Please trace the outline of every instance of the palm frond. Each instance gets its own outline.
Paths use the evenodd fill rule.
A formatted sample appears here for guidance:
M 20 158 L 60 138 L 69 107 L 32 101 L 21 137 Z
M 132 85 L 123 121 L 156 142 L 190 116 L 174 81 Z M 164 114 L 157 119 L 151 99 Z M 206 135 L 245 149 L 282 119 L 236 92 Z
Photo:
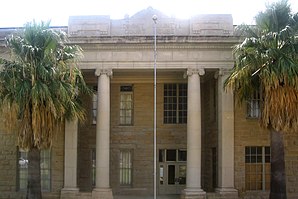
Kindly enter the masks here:
M 45 22 L 37 23 L 34 21 L 25 25 L 24 29 L 16 34 L 8 37 L 6 42 L 12 53 L 12 60 L 0 59 L 0 64 L 3 66 L 0 72 L 0 107 L 7 120 L 6 124 L 12 132 L 12 126 L 18 133 L 18 144 L 21 148 L 28 149 L 34 147 L 43 148 L 47 148 L 51 146 L 53 137 L 63 123 L 65 119 L 74 119 L 85 120 L 85 113 L 80 102 L 80 92 L 91 93 L 85 82 L 81 72 L 77 67 L 78 62 L 82 53 L 82 49 L 78 46 L 69 45 L 66 33 L 49 28 L 49 22 Z
M 270 126 L 276 130 L 288 132 L 292 130 L 297 130 L 298 122 L 298 100 L 297 102 L 298 91 L 298 13 L 291 15 L 287 1 L 280 1 L 269 6 L 266 11 L 258 14 L 256 18 L 256 25 L 253 29 L 248 26 L 243 25 L 239 28 L 243 30 L 246 37 L 242 43 L 235 46 L 233 52 L 235 59 L 235 65 L 230 75 L 225 82 L 225 87 L 234 91 L 236 98 L 241 102 L 250 98 L 252 93 L 256 90 L 263 90 L 263 108 L 260 120 L 262 126 L 266 128 Z

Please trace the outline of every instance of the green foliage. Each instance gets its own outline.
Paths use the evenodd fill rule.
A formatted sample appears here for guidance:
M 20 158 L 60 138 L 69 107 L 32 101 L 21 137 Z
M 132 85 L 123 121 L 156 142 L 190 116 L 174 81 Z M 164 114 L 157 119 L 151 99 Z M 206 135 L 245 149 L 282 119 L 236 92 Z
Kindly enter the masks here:
M 234 90 L 235 95 L 240 102 L 249 99 L 256 90 L 261 90 L 263 98 L 262 113 L 260 120 L 262 126 L 267 128 L 272 127 L 278 131 L 292 131 L 298 129 L 298 13 L 292 15 L 290 7 L 286 0 L 268 5 L 265 11 L 259 13 L 256 17 L 256 26 L 242 25 L 237 27 L 246 39 L 240 44 L 234 46 L 233 52 L 235 59 L 235 65 L 231 74 L 225 82 L 225 87 Z
M 6 40 L 6 45 L 11 51 L 11 59 L 7 60 L 0 57 L 0 63 L 2 66 L 0 73 L 0 104 L 2 111 L 6 119 L 6 126 L 12 131 L 17 131 L 18 135 L 18 144 L 21 148 L 30 149 L 34 147 L 41 148 L 47 148 L 51 146 L 53 136 L 63 124 L 65 119 L 70 120 L 75 119 L 84 120 L 85 114 L 79 100 L 79 96 L 82 92 L 90 94 L 90 90 L 86 85 L 82 74 L 77 66 L 78 60 L 82 54 L 82 49 L 78 46 L 74 45 L 70 45 L 65 32 L 58 30 L 51 29 L 48 23 L 41 22 L 41 23 L 32 22 L 26 24 L 26 26 L 16 34 L 10 35 Z

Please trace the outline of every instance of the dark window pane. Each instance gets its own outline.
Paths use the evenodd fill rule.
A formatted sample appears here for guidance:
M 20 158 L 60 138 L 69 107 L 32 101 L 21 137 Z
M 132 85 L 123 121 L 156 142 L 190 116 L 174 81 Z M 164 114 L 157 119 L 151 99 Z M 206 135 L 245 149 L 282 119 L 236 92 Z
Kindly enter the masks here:
M 174 185 L 175 183 L 175 165 L 168 165 L 168 184 L 170 185 Z
M 181 122 L 179 123 L 186 124 L 187 122 L 187 118 L 182 118 Z
M 251 163 L 250 156 L 245 156 L 245 163 Z
M 257 163 L 262 163 L 262 156 L 257 156 Z
M 270 163 L 271 161 L 270 155 L 266 156 L 265 157 L 265 161 L 266 163 Z
M 187 161 L 187 154 L 186 150 L 178 150 L 178 161 Z
M 123 85 L 125 86 L 120 86 L 120 91 L 123 92 L 129 92 L 133 91 L 133 86 L 131 85 Z
M 159 151 L 159 162 L 164 162 L 164 150 L 162 149 L 160 150 Z
M 265 153 L 266 155 L 270 155 L 271 151 L 270 153 L 270 147 L 265 147 Z
M 256 147 L 251 147 L 251 154 L 256 154 Z
M 173 122 L 171 123 L 176 123 L 177 119 L 177 117 L 175 115 L 173 118 Z
M 262 147 L 257 147 L 257 154 L 260 155 L 262 154 Z
M 251 163 L 256 163 L 256 157 L 257 156 L 253 155 L 251 157 Z
M 166 153 L 166 160 L 169 161 L 176 161 L 176 150 L 167 150 Z

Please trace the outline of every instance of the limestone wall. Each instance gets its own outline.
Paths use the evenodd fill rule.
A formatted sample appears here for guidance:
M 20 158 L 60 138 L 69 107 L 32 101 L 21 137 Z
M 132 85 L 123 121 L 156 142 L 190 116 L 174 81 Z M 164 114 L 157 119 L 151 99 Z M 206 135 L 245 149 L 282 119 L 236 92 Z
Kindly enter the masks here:
M 16 189 L 16 169 L 17 163 L 16 156 L 17 156 L 15 144 L 15 138 L 13 134 L 10 134 L 6 132 L 1 128 L 0 135 L 0 198 L 12 198 L 16 197 L 16 194 L 14 193 Z M 1 124 L 0 127 L 1 127 L 3 126 Z
M 111 161 L 110 166 L 111 184 L 114 194 L 151 194 L 153 181 L 152 177 L 153 169 L 153 84 L 143 83 L 137 83 L 133 84 L 134 92 L 134 126 L 119 126 L 119 99 L 120 83 L 115 83 L 111 85 Z M 176 125 L 166 125 L 162 124 L 163 120 L 163 84 L 158 84 L 157 91 L 159 96 L 157 100 L 158 108 L 157 106 L 158 128 L 157 130 L 158 134 L 158 148 L 164 149 L 165 148 L 186 148 L 186 124 Z M 91 125 L 88 121 L 83 125 L 81 125 L 79 135 L 79 170 L 79 183 L 81 190 L 89 191 L 90 187 L 85 186 L 91 183 L 91 173 L 87 171 L 91 168 L 90 155 L 90 150 L 95 147 L 95 125 Z M 128 149 L 132 151 L 133 155 L 133 178 L 131 187 L 121 187 L 119 184 L 119 158 L 120 150 L 124 149 Z M 89 103 L 91 99 L 85 101 Z
M 245 190 L 245 146 L 270 146 L 270 133 L 260 128 L 257 119 L 246 119 L 246 109 L 245 105 L 241 106 L 242 107 L 236 106 L 235 111 L 235 183 L 236 189 L 238 189 L 241 196 L 246 199 L 252 199 L 258 197 L 268 197 L 268 192 L 254 192 Z M 288 198 L 294 199 L 298 197 L 298 157 L 298 134 L 287 134 L 284 136 L 285 142 L 285 157 L 286 163 L 287 185 Z
M 14 199 L 25 198 L 26 193 L 24 192 L 17 191 L 17 167 L 18 163 L 17 154 L 16 138 L 14 133 L 9 133 L 4 131 L 2 123 L 0 121 L 0 199 Z M 64 149 L 64 132 L 58 133 L 53 142 L 53 145 L 51 153 L 51 188 L 51 192 L 44 192 L 42 196 L 46 199 L 53 198 L 59 198 L 61 189 L 63 185 L 63 181 Z

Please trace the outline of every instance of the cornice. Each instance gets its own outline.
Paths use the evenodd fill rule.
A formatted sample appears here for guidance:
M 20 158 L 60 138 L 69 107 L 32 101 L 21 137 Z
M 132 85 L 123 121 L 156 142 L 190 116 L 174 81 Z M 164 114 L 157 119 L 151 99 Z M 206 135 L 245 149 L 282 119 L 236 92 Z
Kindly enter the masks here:
M 160 44 L 162 43 L 158 44 L 157 45 L 157 50 L 162 49 L 195 49 L 193 50 L 200 49 L 208 49 L 227 50 L 231 50 L 234 43 L 196 43 L 198 44 L 190 43 L 186 43 L 180 44 L 182 43 L 164 44 Z M 153 48 L 153 44 L 89 44 L 85 43 L 87 44 L 80 44 L 80 45 L 85 51 L 100 50 L 119 50 L 138 49 L 148 49 L 152 50 Z
M 152 37 L 135 36 L 137 37 L 102 37 L 104 38 L 98 37 L 81 37 L 71 38 L 70 43 L 79 45 L 86 49 L 125 49 L 148 48 L 153 48 L 154 41 Z M 157 38 L 157 47 L 160 48 L 170 48 L 168 49 L 175 48 L 230 48 L 235 44 L 239 43 L 239 38 L 231 36 L 229 37 L 205 37 L 183 36 L 161 36 Z
M 228 69 L 228 70 L 232 68 L 234 64 L 233 61 L 229 61 L 221 62 L 223 61 L 213 62 L 188 62 L 175 61 L 171 62 L 158 62 L 157 65 L 157 70 L 162 69 L 167 69 L 165 70 L 174 69 L 185 69 L 185 70 L 190 68 L 215 69 Z M 143 69 L 153 69 L 154 67 L 154 63 L 152 62 L 80 62 L 79 68 L 83 70 L 96 69 L 100 68 L 116 70 L 118 69 L 121 70 L 125 69 L 134 70 Z

